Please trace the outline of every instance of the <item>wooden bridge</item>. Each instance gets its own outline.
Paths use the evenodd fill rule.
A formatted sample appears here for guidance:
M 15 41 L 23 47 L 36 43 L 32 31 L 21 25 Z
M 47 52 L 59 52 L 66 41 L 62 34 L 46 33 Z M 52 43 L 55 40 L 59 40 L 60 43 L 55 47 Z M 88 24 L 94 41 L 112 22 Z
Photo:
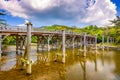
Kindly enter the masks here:
M 1 59 L 2 48 L 1 50 L 2 46 L 1 48 L 2 45 L 2 41 L 8 36 L 15 36 L 16 44 L 16 54 L 18 54 L 23 50 L 24 50 L 24 54 L 23 58 L 27 65 L 27 73 L 31 74 L 31 66 L 30 61 L 31 63 L 30 56 L 30 51 L 31 41 L 31 37 L 34 37 L 36 41 L 37 45 L 37 51 L 38 51 L 42 50 L 40 51 L 46 50 L 50 51 L 52 49 L 56 49 L 60 50 L 61 47 L 62 53 L 62 58 L 63 56 L 62 62 L 65 63 L 65 49 L 68 48 L 72 47 L 73 48 L 81 46 L 83 46 L 83 48 L 82 52 L 84 52 L 83 55 L 84 56 L 86 56 L 87 46 L 92 45 L 93 45 L 95 50 L 97 50 L 97 37 L 95 36 L 87 35 L 86 33 L 82 34 L 70 32 L 64 31 L 66 30 L 58 31 L 51 32 L 49 31 L 39 31 L 31 30 L 31 26 L 32 26 L 31 24 L 27 24 L 27 29 L 12 28 L 2 29 L 1 27 L 0 32 L 0 57 Z
M 62 44 L 62 37 L 63 31 L 56 31 L 52 32 L 48 31 L 38 31 L 32 30 L 31 33 L 32 37 L 33 35 L 36 40 L 37 46 L 37 48 L 38 52 L 40 47 L 42 50 L 47 49 L 49 51 L 51 49 L 56 48 L 56 49 L 60 47 L 58 46 Z M 96 39 L 96 36 L 92 36 L 84 34 L 81 34 L 70 32 L 65 31 L 65 40 L 66 38 L 65 42 L 66 46 L 65 46 L 66 48 L 73 47 L 73 48 L 84 44 L 84 45 L 93 44 L 94 44 L 98 41 L 94 39 Z M 27 34 L 27 30 L 25 29 L 11 28 L 7 28 L 9 29 L 1 29 L 0 32 L 1 40 L 2 42 L 4 38 L 5 39 L 8 36 L 15 36 L 16 38 L 15 37 L 16 41 L 16 51 L 21 50 L 23 49 L 26 41 Z

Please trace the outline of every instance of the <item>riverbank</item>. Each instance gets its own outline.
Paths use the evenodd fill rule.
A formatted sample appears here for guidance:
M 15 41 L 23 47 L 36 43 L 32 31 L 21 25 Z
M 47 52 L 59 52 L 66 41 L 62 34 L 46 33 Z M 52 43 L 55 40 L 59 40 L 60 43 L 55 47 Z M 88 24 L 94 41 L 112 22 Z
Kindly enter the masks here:
M 105 49 L 109 49 L 116 50 L 120 50 L 120 45 L 119 44 L 117 45 L 113 44 L 109 44 L 109 46 L 106 42 L 103 46 L 102 43 L 97 44 L 97 46 L 101 48 L 104 46 Z

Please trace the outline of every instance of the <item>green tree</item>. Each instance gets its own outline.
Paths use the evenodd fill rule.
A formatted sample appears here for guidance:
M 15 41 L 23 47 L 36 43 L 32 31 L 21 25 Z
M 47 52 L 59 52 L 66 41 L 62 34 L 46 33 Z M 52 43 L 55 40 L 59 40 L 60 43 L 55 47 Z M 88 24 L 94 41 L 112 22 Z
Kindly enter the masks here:
M 115 30 L 115 34 L 116 44 L 120 43 L 120 36 L 119 38 L 120 32 L 120 17 L 118 16 L 117 15 L 116 19 L 109 21 L 112 22 L 114 24 Z

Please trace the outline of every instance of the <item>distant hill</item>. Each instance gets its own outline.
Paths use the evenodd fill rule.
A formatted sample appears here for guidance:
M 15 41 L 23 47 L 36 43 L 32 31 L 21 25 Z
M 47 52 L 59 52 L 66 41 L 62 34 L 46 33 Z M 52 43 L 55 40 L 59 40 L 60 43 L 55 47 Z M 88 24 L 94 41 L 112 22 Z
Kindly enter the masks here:
M 70 27 L 72 26 L 59 25 L 53 25 L 51 26 L 43 26 L 38 28 L 34 28 L 35 30 L 39 30 L 42 31 L 40 30 L 48 31 L 52 31 L 61 30 L 59 31 L 64 30 L 71 32 L 77 32 L 81 33 L 82 31 L 82 29 L 80 28 L 78 28 L 74 26 Z

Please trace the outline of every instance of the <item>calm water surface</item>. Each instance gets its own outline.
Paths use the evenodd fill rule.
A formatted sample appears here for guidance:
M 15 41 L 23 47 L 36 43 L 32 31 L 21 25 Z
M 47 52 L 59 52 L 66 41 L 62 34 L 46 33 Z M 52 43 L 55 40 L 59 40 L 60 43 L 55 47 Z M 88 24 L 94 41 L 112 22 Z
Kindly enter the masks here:
M 20 70 L 21 68 L 21 64 L 20 57 L 21 55 L 16 56 L 15 51 L 3 53 L 3 58 L 0 62 L 0 80 L 120 80 L 120 52 L 118 51 L 111 50 L 107 51 L 98 51 L 97 56 L 96 54 L 92 52 L 88 52 L 86 57 L 83 57 L 81 51 L 80 53 L 78 49 L 67 49 L 66 52 L 66 62 L 65 64 L 61 63 L 62 58 L 63 57 L 59 56 L 56 61 L 56 57 L 55 54 L 57 53 L 61 54 L 61 52 L 59 52 L 56 50 L 55 50 L 48 52 L 41 52 L 37 53 L 35 48 L 32 48 L 31 55 L 31 60 L 33 61 L 32 68 L 32 74 L 30 75 L 26 75 L 26 71 L 24 70 Z

